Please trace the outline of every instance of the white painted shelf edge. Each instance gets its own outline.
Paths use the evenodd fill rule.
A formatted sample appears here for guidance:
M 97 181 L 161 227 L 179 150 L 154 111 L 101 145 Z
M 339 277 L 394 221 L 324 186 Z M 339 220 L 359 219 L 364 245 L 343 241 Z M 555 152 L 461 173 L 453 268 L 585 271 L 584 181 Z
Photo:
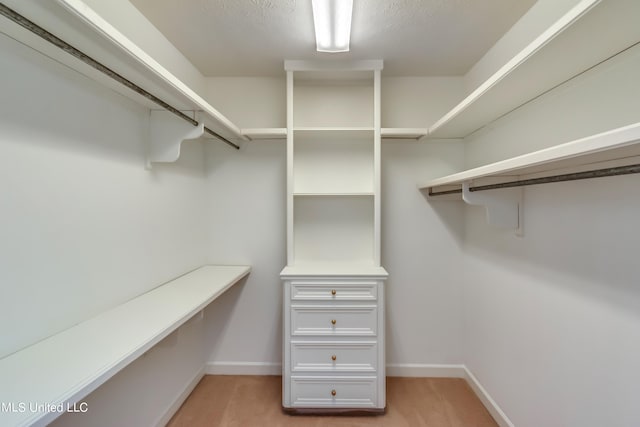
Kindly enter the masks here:
M 356 132 L 369 133 L 373 134 L 375 128 L 371 127 L 332 127 L 329 126 L 325 127 L 294 127 L 293 129 L 294 133 L 300 133 L 305 132 L 310 133 L 315 132 L 319 133 L 330 132 Z
M 295 197 L 371 197 L 375 196 L 375 193 L 371 191 L 367 191 L 363 192 L 294 192 L 291 194 Z
M 242 128 L 241 131 L 242 135 L 252 141 L 259 140 L 282 139 L 286 139 L 287 135 L 287 128 Z
M 150 72 L 157 76 L 176 92 L 188 99 L 210 118 L 221 125 L 238 138 L 246 140 L 238 127 L 180 80 L 100 16 L 81 0 L 56 0 L 63 6 L 87 24 L 91 28 L 125 53 L 132 59 L 140 63 Z
M 425 189 L 441 186 L 461 184 L 476 179 L 507 174 L 518 175 L 518 171 L 525 168 L 549 164 L 551 170 L 553 162 L 574 158 L 585 157 L 585 163 L 589 163 L 587 156 L 639 143 L 640 141 L 640 122 L 632 124 L 541 150 L 450 175 L 420 183 L 418 188 Z
M 61 414 L 55 410 L 30 412 L 29 402 L 47 405 L 52 409 L 60 405 L 65 408 L 76 403 L 182 325 L 251 271 L 249 266 L 204 266 L 167 283 L 97 316 L 6 357 L 0 360 L 0 403 L 17 405 L 21 402 L 27 403 L 26 411 L 0 411 L 0 424 L 4 426 L 39 426 L 48 424 Z
M 381 128 L 381 137 L 384 139 L 409 139 L 418 140 L 428 135 L 428 128 Z
M 305 276 L 339 277 L 360 276 L 364 276 L 384 279 L 389 275 L 383 267 L 363 264 L 317 263 L 305 263 L 287 266 L 280 272 L 281 278 L 289 278 Z
M 398 140 L 418 140 L 428 134 L 428 128 L 381 128 L 381 136 L 383 139 Z M 251 141 L 260 140 L 284 140 L 287 136 L 287 128 L 242 128 L 241 133 Z M 293 132 L 322 132 L 361 131 L 368 131 L 373 132 L 373 128 L 364 127 L 362 128 L 343 128 L 296 127 Z

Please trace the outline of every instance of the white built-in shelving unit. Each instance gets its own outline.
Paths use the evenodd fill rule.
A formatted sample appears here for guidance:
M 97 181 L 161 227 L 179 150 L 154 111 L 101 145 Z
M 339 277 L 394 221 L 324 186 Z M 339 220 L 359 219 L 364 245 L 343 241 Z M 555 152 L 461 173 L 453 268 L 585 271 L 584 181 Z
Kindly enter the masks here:
M 215 299 L 249 273 L 250 266 L 204 266 L 70 328 L 19 351 L 0 359 L 0 403 L 16 405 L 12 409 L 0 412 L 0 426 L 45 426 L 69 409 L 80 410 L 85 409 L 75 405 L 90 393 L 200 312 Z M 21 408 L 20 403 L 34 406 Z
M 383 61 L 360 61 L 341 65 L 320 62 L 286 61 L 287 79 L 287 265 L 281 273 L 284 286 L 283 406 L 288 410 L 360 410 L 383 411 L 385 406 L 384 328 L 384 281 L 388 273 L 380 266 L 380 73 Z
M 319 264 L 329 262 L 374 266 L 380 263 L 379 231 L 380 223 L 380 118 L 379 92 L 381 61 L 362 61 L 349 64 L 346 68 L 302 61 L 287 61 L 288 85 L 288 210 L 288 265 L 293 266 L 311 263 Z

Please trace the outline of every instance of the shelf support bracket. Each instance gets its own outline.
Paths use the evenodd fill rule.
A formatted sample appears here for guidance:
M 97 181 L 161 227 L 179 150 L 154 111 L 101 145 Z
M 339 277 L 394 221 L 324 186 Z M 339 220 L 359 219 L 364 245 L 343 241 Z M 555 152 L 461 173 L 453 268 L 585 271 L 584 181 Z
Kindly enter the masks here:
M 204 132 L 204 123 L 200 122 L 196 127 L 176 117 L 171 112 L 159 110 L 150 110 L 148 131 L 147 152 L 147 158 L 146 165 L 147 169 L 152 169 L 152 163 L 169 163 L 177 161 L 180 155 L 181 145 L 185 140 L 196 139 L 202 136 Z
M 523 188 L 513 188 L 476 192 L 470 191 L 471 183 L 467 181 L 462 183 L 462 197 L 466 204 L 484 206 L 486 210 L 486 215 L 488 224 L 496 227 L 514 229 L 517 235 L 523 235 Z

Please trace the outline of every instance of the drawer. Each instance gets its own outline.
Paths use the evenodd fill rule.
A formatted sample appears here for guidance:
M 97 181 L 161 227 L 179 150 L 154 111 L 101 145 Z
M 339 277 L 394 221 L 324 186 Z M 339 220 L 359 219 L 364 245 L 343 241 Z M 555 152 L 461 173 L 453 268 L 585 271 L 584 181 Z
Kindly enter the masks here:
M 291 368 L 293 373 L 306 372 L 326 372 L 339 373 L 348 371 L 375 374 L 377 367 L 377 341 L 322 342 L 314 341 L 291 341 Z
M 347 408 L 374 408 L 376 403 L 376 389 L 377 377 L 373 376 L 361 377 L 304 377 L 292 376 L 291 381 L 291 401 L 293 407 L 322 408 L 342 407 Z
M 377 309 L 376 305 L 338 306 L 329 306 L 291 305 L 291 334 L 297 336 L 375 336 L 377 332 Z
M 377 283 L 373 281 L 349 282 L 315 282 L 293 281 L 291 284 L 291 299 L 294 301 L 375 301 L 377 298 Z

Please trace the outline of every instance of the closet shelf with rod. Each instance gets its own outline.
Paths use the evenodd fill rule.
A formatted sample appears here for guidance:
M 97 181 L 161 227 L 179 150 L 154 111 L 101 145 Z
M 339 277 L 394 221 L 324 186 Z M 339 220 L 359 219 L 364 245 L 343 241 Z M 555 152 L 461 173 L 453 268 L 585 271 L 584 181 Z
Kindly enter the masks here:
M 155 110 L 171 113 L 172 119 L 165 119 L 169 115 L 162 115 L 161 121 L 179 119 L 178 123 L 185 123 L 189 132 L 177 130 L 178 134 L 183 133 L 189 139 L 205 134 L 238 149 L 237 141 L 248 140 L 238 127 L 213 107 L 193 90 L 80 0 L 59 0 L 55 2 L 30 2 L 8 1 L 0 3 L 1 33 L 94 80 L 152 110 L 151 127 Z M 180 139 L 172 150 L 179 152 Z M 190 131 L 194 128 L 202 127 L 201 132 Z M 152 149 L 150 160 L 155 161 Z M 177 157 L 171 160 L 162 160 L 160 155 L 160 161 L 175 161 Z
M 459 194 L 468 203 L 486 205 L 490 217 L 494 213 L 495 225 L 518 228 L 521 224 L 518 218 L 520 213 L 521 187 L 532 185 L 640 173 L 640 122 L 638 122 L 555 146 L 424 182 L 419 184 L 419 188 L 428 192 L 430 200 L 449 199 Z M 479 196 L 480 191 L 488 196 Z M 496 190 L 485 193 L 488 190 Z

